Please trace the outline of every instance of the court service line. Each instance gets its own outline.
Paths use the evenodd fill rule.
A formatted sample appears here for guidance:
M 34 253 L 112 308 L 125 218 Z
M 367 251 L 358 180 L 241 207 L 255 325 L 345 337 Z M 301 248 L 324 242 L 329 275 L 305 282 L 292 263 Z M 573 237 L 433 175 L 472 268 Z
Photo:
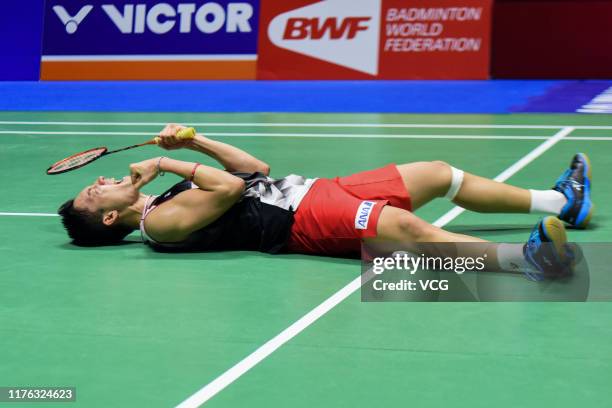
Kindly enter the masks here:
M 0 212 L 0 216 L 30 216 L 47 217 L 58 216 L 58 214 L 52 213 L 34 213 L 14 212 Z
M 547 140 L 551 136 L 515 135 L 455 135 L 433 134 L 357 134 L 335 133 L 278 133 L 242 132 L 207 132 L 206 136 L 217 137 L 290 137 L 295 138 L 299 137 L 308 138 L 347 138 L 351 139 L 368 138 L 391 139 L 423 139 L 462 140 Z M 0 131 L 0 135 L 18 134 L 29 135 L 72 135 L 95 136 L 146 136 L 150 137 L 154 134 L 150 132 L 123 132 L 99 131 Z M 611 141 L 612 137 L 583 136 L 585 137 L 576 136 L 564 138 L 568 140 Z
M 454 135 L 432 134 L 358 134 L 336 133 L 276 133 L 254 132 L 206 132 L 206 136 L 217 137 L 292 137 L 317 138 L 416 138 L 439 139 L 495 139 L 538 140 L 544 140 L 551 136 L 504 135 Z M 16 134 L 17 135 L 71 135 L 94 136 L 154 136 L 153 132 L 124 132 L 102 131 L 11 131 L 1 130 L 0 135 Z
M 360 288 L 362 279 L 360 275 L 305 315 L 239 362 L 179 404 L 176 408 L 197 408 L 209 400 L 252 368 L 287 342 L 296 336 Z M 506 180 L 533 161 L 573 131 L 574 127 L 565 127 L 524 156 L 497 176 L 495 180 L 502 181 Z M 461 212 L 456 211 L 455 207 L 437 220 L 435 224 L 441 227 L 457 217 Z
M 612 125 L 608 126 L 604 125 L 529 125 L 503 124 L 444 124 L 426 123 L 422 124 L 412 123 L 311 123 L 286 123 L 274 122 L 270 123 L 260 122 L 188 122 L 189 126 L 218 127 L 312 127 L 351 128 L 459 128 L 476 129 L 480 128 L 485 129 L 489 128 L 494 129 L 560 129 L 568 127 L 572 127 L 575 129 L 596 129 L 607 130 L 612 129 Z M 76 126 L 164 126 L 168 123 L 162 122 L 104 122 L 74 121 L 0 121 L 0 125 L 53 125 Z

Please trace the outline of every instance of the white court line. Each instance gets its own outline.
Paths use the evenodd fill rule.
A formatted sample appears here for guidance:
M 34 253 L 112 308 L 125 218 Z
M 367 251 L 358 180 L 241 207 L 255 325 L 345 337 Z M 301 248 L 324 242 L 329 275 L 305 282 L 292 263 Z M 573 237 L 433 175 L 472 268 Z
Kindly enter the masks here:
M 155 132 L 127 132 L 119 131 L 121 132 L 105 131 L 27 131 L 29 130 L 23 131 L 1 130 L 0 134 L 42 135 L 99 135 L 114 136 L 121 135 L 119 136 L 130 135 L 141 135 L 151 136 L 155 135 Z
M 588 136 L 584 137 L 576 136 L 569 136 L 562 139 L 565 140 L 578 140 L 597 141 L 612 141 L 612 137 L 592 137 Z
M 348 284 L 298 320 L 239 362 L 178 405 L 177 408 L 194 408 L 202 405 L 283 345 L 301 332 L 360 288 L 362 279 L 361 275 Z M 506 180 L 530 163 L 574 130 L 572 127 L 565 127 L 554 135 L 531 151 L 511 166 L 498 175 L 495 180 L 502 181 Z M 442 227 L 460 214 L 455 207 L 436 221 L 435 225 Z
M 529 125 L 475 124 L 405 124 L 397 123 L 393 124 L 379 123 L 280 123 L 244 122 L 189 122 L 189 126 L 218 127 L 326 127 L 339 128 L 343 127 L 348 128 L 438 128 L 497 129 L 559 129 L 569 127 L 576 129 L 592 129 L 611 130 L 612 126 L 567 125 Z M 164 126 L 168 123 L 162 122 L 96 122 L 54 121 L 0 121 L 0 125 L 54 125 L 77 126 Z
M 58 216 L 58 214 L 52 213 L 33 213 L 13 212 L 0 212 L 0 216 L 30 216 L 47 217 Z
M 509 135 L 505 136 L 501 135 L 454 135 L 432 134 L 357 134 L 335 133 L 269 133 L 249 132 L 245 133 L 227 132 L 208 133 L 208 131 L 205 135 L 213 137 L 280 137 L 327 138 L 370 138 L 393 139 L 413 139 L 474 140 L 546 140 L 551 136 Z M 29 135 L 72 135 L 95 136 L 152 136 L 152 132 L 138 132 L 78 131 L 0 131 L 0 135 L 20 134 Z M 604 137 L 588 136 L 582 137 L 579 136 L 575 137 L 566 137 L 565 140 L 611 141 L 612 137 Z

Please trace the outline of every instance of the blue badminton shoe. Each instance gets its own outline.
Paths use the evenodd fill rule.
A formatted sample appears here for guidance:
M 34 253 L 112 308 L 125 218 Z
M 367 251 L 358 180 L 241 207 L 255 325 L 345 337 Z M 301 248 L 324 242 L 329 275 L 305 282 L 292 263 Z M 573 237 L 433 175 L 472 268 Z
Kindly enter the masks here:
M 583 153 L 578 153 L 573 158 L 569 168 L 564 173 L 557 181 L 553 189 L 562 193 L 567 199 L 567 204 L 563 207 L 559 216 L 560 219 L 577 228 L 585 228 L 591 219 L 594 207 L 590 197 L 591 183 L 591 164 L 587 155 Z
M 524 271 L 525 275 L 530 279 L 536 281 L 541 281 L 547 279 L 553 279 L 565 277 L 571 275 L 574 256 L 567 242 L 566 232 L 563 224 L 557 217 L 549 216 L 542 219 L 533 229 L 528 241 L 523 248 L 523 253 L 525 258 L 536 271 Z

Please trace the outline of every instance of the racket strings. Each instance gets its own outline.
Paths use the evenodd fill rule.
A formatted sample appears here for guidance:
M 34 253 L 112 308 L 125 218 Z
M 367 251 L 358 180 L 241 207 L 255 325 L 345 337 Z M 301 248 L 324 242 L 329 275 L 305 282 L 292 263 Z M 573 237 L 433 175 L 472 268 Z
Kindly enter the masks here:
M 75 168 L 80 167 L 96 159 L 106 152 L 107 148 L 102 147 L 88 150 L 74 155 L 66 158 L 56 163 L 49 168 L 47 172 L 49 174 L 55 173 L 62 172 Z

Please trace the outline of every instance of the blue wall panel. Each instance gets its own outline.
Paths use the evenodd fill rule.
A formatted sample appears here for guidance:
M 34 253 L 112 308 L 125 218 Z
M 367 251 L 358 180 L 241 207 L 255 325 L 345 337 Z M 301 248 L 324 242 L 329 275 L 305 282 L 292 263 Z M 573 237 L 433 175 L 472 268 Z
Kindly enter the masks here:
M 40 60 L 42 44 L 42 33 L 44 0 L 12 0 L 2 2 L 3 21 L 0 25 L 0 80 L 39 80 Z

